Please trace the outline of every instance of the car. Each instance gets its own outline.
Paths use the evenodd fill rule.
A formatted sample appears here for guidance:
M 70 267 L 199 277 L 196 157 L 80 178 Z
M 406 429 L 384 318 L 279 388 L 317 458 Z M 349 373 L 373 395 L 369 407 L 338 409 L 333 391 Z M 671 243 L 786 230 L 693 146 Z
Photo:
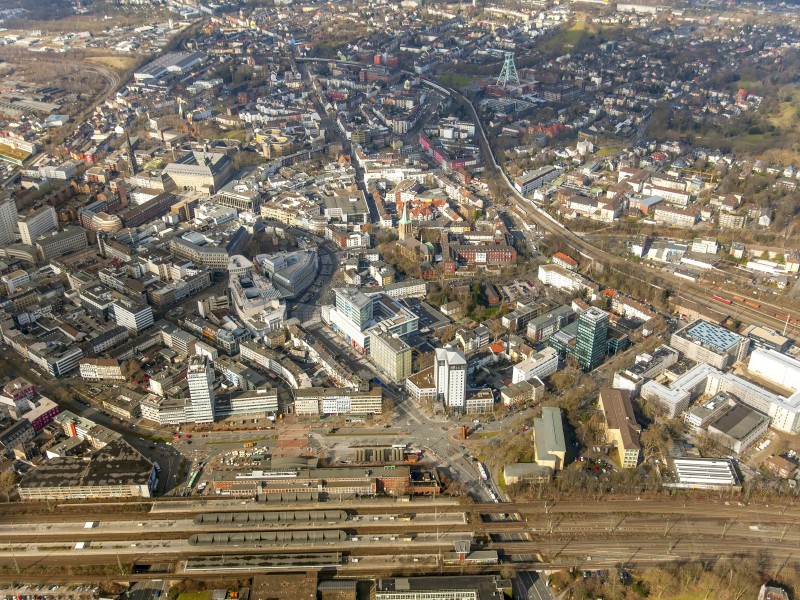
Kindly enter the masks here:
M 190 434 L 186 434 L 185 437 L 187 439 L 191 439 L 192 437 L 192 435 Z

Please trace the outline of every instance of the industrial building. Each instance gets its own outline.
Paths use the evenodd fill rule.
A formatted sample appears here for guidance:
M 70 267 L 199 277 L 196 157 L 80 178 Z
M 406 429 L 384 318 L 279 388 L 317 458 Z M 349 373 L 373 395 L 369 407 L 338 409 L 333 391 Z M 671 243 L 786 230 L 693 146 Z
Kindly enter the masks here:
M 766 434 L 770 423 L 770 418 L 744 405 L 736 403 L 732 406 L 729 406 L 708 425 L 708 435 L 721 444 L 739 455 Z
M 153 464 L 122 439 L 114 441 L 87 457 L 77 456 L 68 456 L 53 458 L 28 473 L 19 484 L 19 492 L 21 500 L 45 500 L 68 499 L 146 497 L 151 497 L 156 487 L 157 474 Z
M 533 433 L 534 443 L 534 460 L 538 465 L 549 467 L 554 470 L 563 469 L 566 463 L 566 444 L 561 410 L 556 407 L 542 407 L 542 417 L 534 419 Z
M 733 487 L 739 484 L 735 469 L 731 460 L 727 459 L 707 458 L 671 458 L 667 461 L 675 475 L 675 482 L 665 482 L 663 486 L 685 489 L 713 489 Z

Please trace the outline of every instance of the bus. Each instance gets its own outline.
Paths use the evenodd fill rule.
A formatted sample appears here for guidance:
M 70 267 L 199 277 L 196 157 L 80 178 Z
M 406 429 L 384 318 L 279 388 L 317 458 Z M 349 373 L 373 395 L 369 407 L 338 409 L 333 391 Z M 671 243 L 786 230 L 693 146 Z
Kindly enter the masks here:
M 193 471 L 189 480 L 187 487 L 190 489 L 194 487 L 200 475 L 200 469 Z

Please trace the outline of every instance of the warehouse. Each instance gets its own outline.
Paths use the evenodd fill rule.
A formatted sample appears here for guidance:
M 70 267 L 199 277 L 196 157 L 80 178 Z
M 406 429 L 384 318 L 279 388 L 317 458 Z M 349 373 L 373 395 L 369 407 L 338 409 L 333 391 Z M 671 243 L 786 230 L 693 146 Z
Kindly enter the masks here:
M 665 487 L 672 487 L 686 489 L 714 489 L 722 487 L 731 487 L 738 486 L 739 482 L 732 461 L 727 459 L 703 458 L 676 458 L 667 460 L 674 471 L 677 481 L 670 483 L 664 483 Z

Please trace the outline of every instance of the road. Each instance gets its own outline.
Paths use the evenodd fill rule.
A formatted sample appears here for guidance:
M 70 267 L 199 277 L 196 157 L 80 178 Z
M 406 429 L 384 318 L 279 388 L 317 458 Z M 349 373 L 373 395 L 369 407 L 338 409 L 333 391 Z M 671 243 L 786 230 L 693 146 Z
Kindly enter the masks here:
M 514 598 L 533 600 L 553 600 L 554 597 L 551 592 L 550 588 L 548 588 L 542 575 L 535 571 L 520 571 L 513 582 L 514 588 Z

